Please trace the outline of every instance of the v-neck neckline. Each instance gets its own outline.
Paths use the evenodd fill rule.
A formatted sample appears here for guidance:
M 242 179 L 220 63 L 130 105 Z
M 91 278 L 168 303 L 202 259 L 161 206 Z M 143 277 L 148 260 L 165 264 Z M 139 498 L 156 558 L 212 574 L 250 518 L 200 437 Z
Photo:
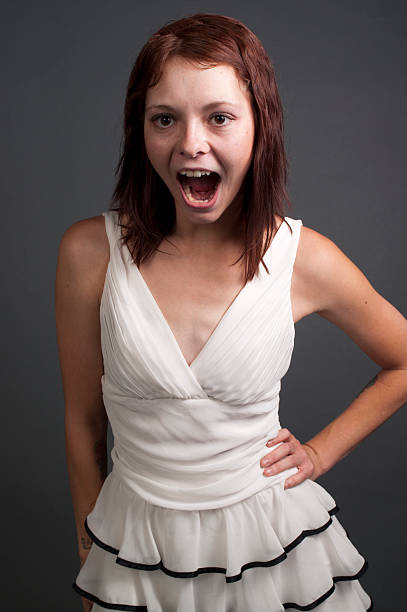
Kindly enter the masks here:
M 208 345 L 237 300 L 242 293 L 249 284 L 249 283 L 242 287 L 224 311 L 218 322 L 202 347 L 189 365 L 188 362 L 178 342 L 172 329 L 162 311 L 157 301 L 140 271 L 136 265 L 137 273 L 145 289 L 146 294 L 148 295 L 160 319 L 169 333 L 168 335 L 172 338 L 173 343 L 185 364 L 188 369 L 192 370 L 198 359 L 206 349 Z
M 188 362 L 179 344 L 171 327 L 163 313 L 158 303 L 137 265 L 133 264 L 146 294 L 149 298 L 159 318 L 167 331 L 168 335 L 172 342 L 176 351 L 189 371 L 193 373 L 194 368 L 203 355 L 219 333 L 226 319 L 230 317 L 237 303 L 241 300 L 243 295 L 252 287 L 255 282 L 259 282 L 263 275 L 263 268 L 260 269 L 259 276 L 255 276 L 240 289 L 224 311 L 210 335 L 190 364 Z M 281 228 L 285 223 L 284 218 L 274 236 L 268 248 L 263 257 L 264 262 L 271 251 L 272 247 L 275 243 L 277 236 L 282 233 Z

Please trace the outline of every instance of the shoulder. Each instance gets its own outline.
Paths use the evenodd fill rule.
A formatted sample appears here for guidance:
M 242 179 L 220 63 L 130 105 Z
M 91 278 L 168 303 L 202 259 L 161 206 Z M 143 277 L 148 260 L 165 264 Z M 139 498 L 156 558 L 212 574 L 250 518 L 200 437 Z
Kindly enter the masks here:
M 309 227 L 301 225 L 296 261 L 295 262 L 296 272 L 306 280 L 318 281 L 318 279 L 323 280 L 332 267 L 344 262 L 346 256 L 336 244 L 331 239 Z
M 83 290 L 93 294 L 99 298 L 103 289 L 104 279 L 110 255 L 109 243 L 105 228 L 105 218 L 102 214 L 75 222 L 63 234 L 59 245 L 58 256 L 58 273 L 67 282 L 74 283 L 81 286 Z
M 370 296 L 374 290 L 367 278 L 357 266 L 339 247 L 335 242 L 326 236 L 304 225 L 301 227 L 297 253 L 294 266 L 293 281 L 296 287 L 296 293 L 300 296 L 307 314 L 315 312 L 327 317 L 334 316 L 336 311 L 349 307 L 361 300 L 363 296 Z
M 64 249 L 73 255 L 86 255 L 90 257 L 99 256 L 104 251 L 109 255 L 109 244 L 105 229 L 105 219 L 103 215 L 96 216 L 77 221 L 65 230 L 60 243 L 60 249 Z

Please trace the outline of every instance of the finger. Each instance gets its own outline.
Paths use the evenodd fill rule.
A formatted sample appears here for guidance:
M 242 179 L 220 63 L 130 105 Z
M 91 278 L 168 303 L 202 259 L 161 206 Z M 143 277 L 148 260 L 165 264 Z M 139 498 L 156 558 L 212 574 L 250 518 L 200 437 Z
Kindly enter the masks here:
M 271 452 L 266 455 L 262 458 L 260 463 L 262 467 L 268 466 L 278 461 L 291 453 L 291 449 L 288 443 L 280 443 L 282 444 Z
M 291 435 L 289 430 L 287 428 L 283 428 L 278 431 L 277 435 L 272 438 L 267 442 L 271 444 L 276 442 L 280 440 L 284 440 Z
M 291 487 L 297 486 L 306 480 L 309 476 L 307 476 L 306 472 L 300 469 L 299 470 L 296 474 L 295 474 L 289 477 L 284 483 L 284 489 L 293 488 Z
M 267 476 L 274 475 L 293 467 L 298 467 L 298 463 L 292 455 L 288 455 L 288 456 L 282 459 L 270 466 L 264 469 L 264 474 Z
M 284 441 L 288 439 L 291 435 L 290 431 L 286 428 L 282 428 L 274 438 L 269 439 L 267 443 L 265 445 L 270 446 L 280 441 Z
M 299 441 L 295 437 L 291 435 L 289 439 L 284 442 L 280 442 L 278 447 L 274 449 L 269 453 L 261 458 L 260 465 L 263 467 L 272 463 L 289 454 L 295 455 L 298 464 L 303 462 L 308 456 L 307 452 L 303 448 Z

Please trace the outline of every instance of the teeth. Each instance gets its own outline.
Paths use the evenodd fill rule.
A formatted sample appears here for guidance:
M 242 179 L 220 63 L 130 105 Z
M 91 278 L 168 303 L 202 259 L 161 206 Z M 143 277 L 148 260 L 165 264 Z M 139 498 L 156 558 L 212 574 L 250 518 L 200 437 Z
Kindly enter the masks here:
M 196 199 L 192 196 L 190 187 L 186 182 L 183 186 L 184 191 L 187 197 L 191 202 L 198 203 L 205 203 L 210 202 L 214 195 L 214 192 L 209 199 L 202 200 Z
M 210 171 L 196 170 L 183 170 L 179 172 L 181 175 L 189 177 L 199 177 L 207 175 L 210 175 L 211 173 Z

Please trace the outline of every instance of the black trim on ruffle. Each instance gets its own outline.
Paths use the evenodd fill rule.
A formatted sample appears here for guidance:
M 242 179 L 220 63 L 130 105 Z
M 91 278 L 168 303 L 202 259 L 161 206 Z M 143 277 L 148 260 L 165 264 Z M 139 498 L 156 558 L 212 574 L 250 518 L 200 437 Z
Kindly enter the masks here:
M 204 573 L 221 573 L 226 574 L 226 569 L 218 567 L 205 567 L 189 572 L 176 572 L 165 567 L 161 561 L 156 564 L 145 564 L 129 561 L 118 556 L 119 550 L 101 541 L 91 530 L 85 518 L 84 526 L 88 534 L 96 545 L 109 552 L 117 556 L 116 563 L 126 567 L 147 571 L 154 571 L 159 569 L 171 577 L 182 578 L 192 578 Z M 337 505 L 327 512 L 331 518 L 323 525 L 314 529 L 305 530 L 290 543 L 284 547 L 284 552 L 274 559 L 267 561 L 256 561 L 250 562 L 242 566 L 240 573 L 233 576 L 225 576 L 226 583 L 232 583 L 238 581 L 242 578 L 242 574 L 245 570 L 256 567 L 269 567 L 277 564 L 285 560 L 288 553 L 305 539 L 306 537 L 320 533 L 327 529 L 332 523 L 332 516 L 340 510 Z
M 307 611 L 312 610 L 322 603 L 332 595 L 335 591 L 335 583 L 342 581 L 349 581 L 358 579 L 366 572 L 368 568 L 368 564 L 367 560 L 364 560 L 364 563 L 361 569 L 355 574 L 351 576 L 337 576 L 332 578 L 333 583 L 331 588 L 325 593 L 310 604 L 306 605 L 302 605 L 290 602 L 284 603 L 283 604 L 284 609 L 294 609 L 302 611 Z M 373 602 L 370 596 L 371 604 L 367 610 L 367 612 L 373 609 Z
M 335 591 L 335 583 L 341 581 L 349 581 L 358 579 L 365 573 L 368 568 L 368 563 L 365 559 L 363 566 L 355 575 L 349 576 L 338 576 L 332 578 L 332 587 L 321 596 L 313 602 L 307 605 L 302 605 L 290 602 L 284 603 L 282 604 L 285 609 L 293 609 L 301 611 L 306 611 L 313 610 L 331 596 Z M 139 606 L 123 604 L 116 604 L 104 602 L 94 595 L 82 589 L 74 582 L 72 585 L 73 589 L 82 596 L 90 600 L 107 609 L 124 611 L 129 612 L 148 612 L 147 606 Z M 371 597 L 371 604 L 366 612 L 373 610 L 373 602 Z
M 108 609 L 115 610 L 130 612 L 148 612 L 147 606 L 140 605 L 140 606 L 124 604 L 117 604 L 105 602 L 94 595 L 86 591 L 77 585 L 76 582 L 73 582 L 72 586 L 75 591 L 82 596 L 99 605 Z

